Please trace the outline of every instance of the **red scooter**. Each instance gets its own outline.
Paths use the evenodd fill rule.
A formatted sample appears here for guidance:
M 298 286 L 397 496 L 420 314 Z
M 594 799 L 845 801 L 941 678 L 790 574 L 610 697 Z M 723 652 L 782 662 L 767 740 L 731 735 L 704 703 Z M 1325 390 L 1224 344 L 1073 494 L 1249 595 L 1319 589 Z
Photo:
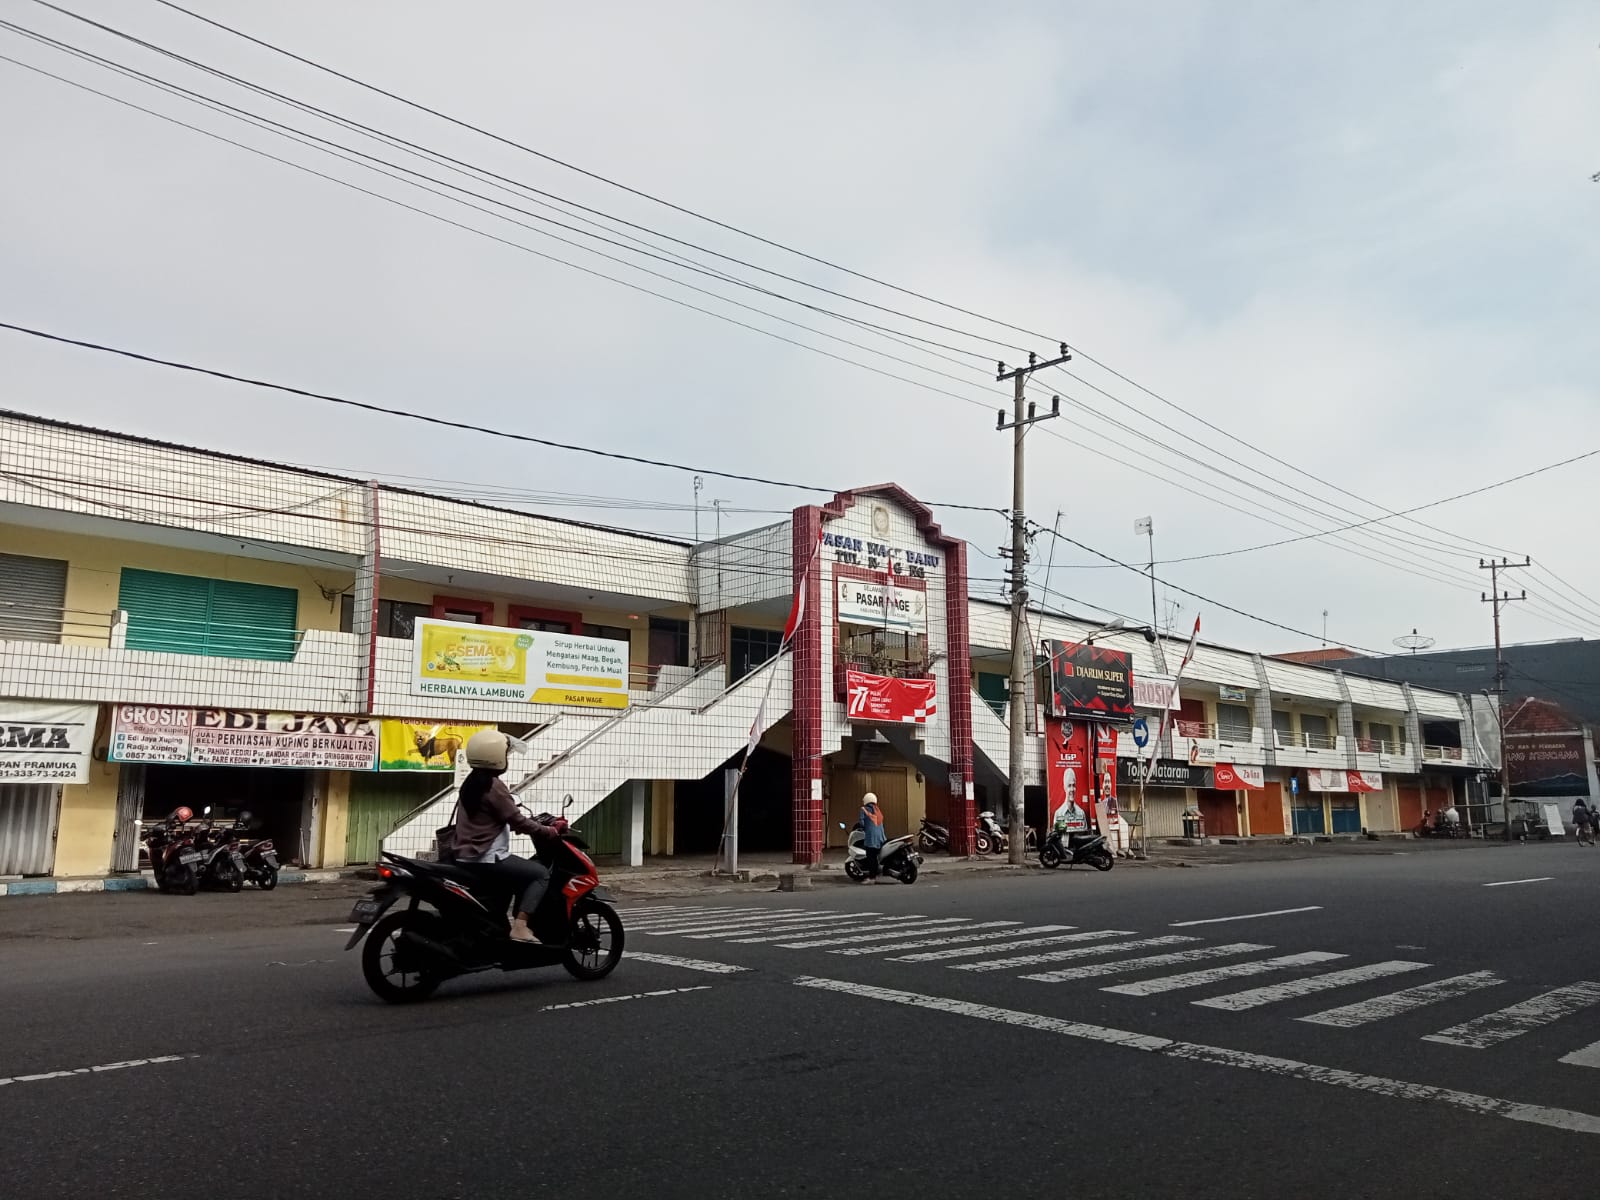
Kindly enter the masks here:
M 189 829 L 187 823 L 193 819 L 193 810 L 181 805 L 165 819 L 152 824 L 136 821 L 141 840 L 145 843 L 152 871 L 159 891 L 192 896 L 198 889 L 199 873 L 208 855 L 196 845 L 196 831 Z

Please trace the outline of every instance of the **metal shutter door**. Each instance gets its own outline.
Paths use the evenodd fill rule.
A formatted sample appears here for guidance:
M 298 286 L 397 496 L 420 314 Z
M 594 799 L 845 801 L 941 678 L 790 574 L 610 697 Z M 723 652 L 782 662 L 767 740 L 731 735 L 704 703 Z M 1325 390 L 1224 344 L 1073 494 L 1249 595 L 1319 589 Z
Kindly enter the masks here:
M 225 657 L 283 661 L 292 659 L 295 653 L 298 612 L 298 593 L 292 589 L 214 579 L 211 583 L 210 619 L 207 642 L 209 654 Z
M 60 641 L 65 597 L 67 566 L 65 561 L 10 554 L 0 554 L 0 640 L 17 640 L 56 643 Z
M 19 785 L 0 785 L 0 875 L 47 875 L 52 871 L 55 845 L 54 830 L 60 787 L 54 784 L 23 784 Z
M 130 649 L 191 654 L 205 654 L 205 640 L 209 619 L 210 579 L 125 568 L 121 572 L 118 604 L 128 615 L 126 646 Z

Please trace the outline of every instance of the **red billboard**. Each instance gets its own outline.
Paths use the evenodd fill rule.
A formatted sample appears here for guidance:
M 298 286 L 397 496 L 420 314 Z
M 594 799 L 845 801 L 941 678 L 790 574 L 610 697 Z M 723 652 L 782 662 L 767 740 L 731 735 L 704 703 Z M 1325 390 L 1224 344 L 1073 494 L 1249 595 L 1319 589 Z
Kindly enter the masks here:
M 1049 664 L 1050 698 L 1049 715 L 1053 717 L 1110 720 L 1132 719 L 1134 713 L 1132 656 L 1127 652 L 1065 641 L 1049 640 L 1043 644 Z
M 847 714 L 850 721 L 871 721 L 928 725 L 937 713 L 935 679 L 908 679 L 876 676 L 848 669 L 846 673 Z
M 1064 824 L 1068 830 L 1084 830 L 1090 826 L 1089 815 L 1096 796 L 1094 773 L 1098 775 L 1098 797 L 1109 813 L 1116 811 L 1117 767 L 1115 731 L 1102 723 L 1066 720 L 1051 717 L 1046 719 L 1046 775 L 1049 827 Z M 1100 739 L 1091 769 L 1089 737 L 1092 731 Z

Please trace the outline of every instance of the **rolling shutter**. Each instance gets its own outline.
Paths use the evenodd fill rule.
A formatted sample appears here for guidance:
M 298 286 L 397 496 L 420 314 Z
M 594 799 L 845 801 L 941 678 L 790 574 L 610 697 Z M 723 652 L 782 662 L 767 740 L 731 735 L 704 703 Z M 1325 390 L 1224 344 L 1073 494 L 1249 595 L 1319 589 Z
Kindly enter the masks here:
M 67 565 L 65 561 L 10 554 L 0 554 L 0 639 L 56 643 L 60 641 L 65 599 Z
M 298 594 L 290 589 L 125 568 L 121 575 L 118 606 L 128 613 L 127 648 L 162 652 L 283 661 L 293 658 L 296 645 Z

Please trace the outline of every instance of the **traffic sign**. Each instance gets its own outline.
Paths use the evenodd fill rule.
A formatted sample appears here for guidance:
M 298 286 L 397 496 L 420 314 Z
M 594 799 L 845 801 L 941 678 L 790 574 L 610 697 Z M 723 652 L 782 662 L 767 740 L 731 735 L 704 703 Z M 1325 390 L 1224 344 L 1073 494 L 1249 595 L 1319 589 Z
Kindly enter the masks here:
M 1141 717 L 1134 720 L 1132 727 L 1132 736 L 1136 746 L 1142 749 L 1147 745 L 1150 739 L 1147 721 Z

